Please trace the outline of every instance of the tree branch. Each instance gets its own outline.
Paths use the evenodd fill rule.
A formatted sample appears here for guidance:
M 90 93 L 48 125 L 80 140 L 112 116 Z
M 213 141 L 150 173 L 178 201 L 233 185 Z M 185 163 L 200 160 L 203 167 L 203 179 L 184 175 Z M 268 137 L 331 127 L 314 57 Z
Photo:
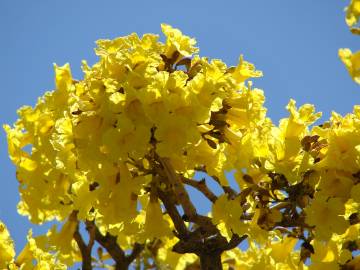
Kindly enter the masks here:
M 218 177 L 213 175 L 214 176 L 211 176 L 215 181 L 216 182 L 220 185 L 224 192 L 230 196 L 230 198 L 234 198 L 238 195 L 236 191 L 229 186 L 223 186 L 220 181 Z
M 180 225 L 183 224 L 183 220 L 193 222 L 202 227 L 204 232 L 208 234 L 216 234 L 219 232 L 214 224 L 212 224 L 211 219 L 208 217 L 197 214 L 195 206 L 192 203 L 187 192 L 182 183 L 180 177 L 176 173 L 171 164 L 169 159 L 163 158 L 159 158 L 164 169 L 167 178 L 163 180 L 166 180 L 173 187 L 173 191 L 176 198 L 180 203 L 185 213 L 184 217 L 179 219 L 179 215 L 174 203 L 168 200 L 169 197 L 167 193 L 160 197 L 168 211 L 171 212 L 172 218 L 175 218 L 174 223 L 178 223 L 180 230 L 184 232 L 185 225 Z M 167 207 L 165 203 L 167 203 Z
M 202 181 L 198 181 L 191 179 L 189 179 L 183 176 L 182 175 L 181 179 L 183 183 L 193 187 L 199 191 L 204 194 L 205 198 L 206 196 L 213 204 L 217 200 L 217 196 L 210 190 L 206 184 L 206 180 L 204 179 L 200 180 Z
M 93 249 L 92 248 L 95 242 L 95 230 L 94 226 L 90 227 L 86 226 L 86 230 L 88 231 L 89 237 L 89 241 L 87 246 L 89 249 Z
M 230 250 L 237 247 L 238 245 L 248 237 L 248 235 L 244 235 L 240 237 L 239 235 L 235 234 L 233 234 L 232 238 L 230 240 L 227 244 L 227 245 L 223 247 L 223 250 Z
M 166 210 L 169 215 L 174 223 L 175 229 L 176 229 L 178 233 L 180 238 L 182 238 L 187 237 L 188 233 L 188 232 L 187 228 L 174 203 L 169 195 L 159 189 L 158 188 L 157 193 L 160 199 L 163 203 Z
M 127 264 L 130 265 L 139 255 L 143 250 L 144 248 L 144 244 L 135 243 L 133 248 L 131 254 L 127 255 L 126 258 Z
M 237 196 L 237 192 L 229 186 L 223 186 L 220 181 L 220 180 L 217 176 L 213 175 L 210 175 L 213 180 L 222 188 L 224 192 L 230 196 L 232 198 L 236 197 Z M 205 173 L 208 174 L 208 173 L 205 167 L 203 166 L 199 166 L 195 168 L 196 171 L 200 171 Z
M 162 166 L 165 173 L 167 182 L 173 187 L 176 197 L 179 201 L 186 215 L 189 217 L 195 216 L 197 212 L 196 209 L 190 199 L 188 194 L 183 185 L 183 184 L 173 168 L 169 159 L 167 158 L 163 158 L 159 157 L 159 160 Z
M 79 231 L 79 224 L 77 224 L 76 230 L 73 235 L 73 237 L 75 240 L 80 250 L 82 258 L 82 270 L 92 270 L 91 257 L 92 244 L 91 246 L 86 245 Z
M 122 269 L 127 269 L 125 253 L 124 252 L 117 243 L 116 237 L 108 233 L 107 232 L 105 236 L 101 234 L 101 233 L 94 223 L 93 221 L 86 221 L 86 225 L 90 230 L 94 230 L 94 238 L 100 245 L 104 247 L 111 256 L 115 262 L 116 266 L 115 270 Z
M 129 266 L 134 260 L 142 252 L 144 248 L 144 244 L 135 243 L 132 251 L 130 255 L 125 255 L 125 253 L 117 243 L 117 238 L 108 233 L 104 236 L 95 225 L 94 221 L 86 221 L 86 227 L 89 232 L 90 236 L 89 245 L 94 243 L 94 239 L 108 252 L 115 262 L 115 270 L 123 270 L 128 269 Z

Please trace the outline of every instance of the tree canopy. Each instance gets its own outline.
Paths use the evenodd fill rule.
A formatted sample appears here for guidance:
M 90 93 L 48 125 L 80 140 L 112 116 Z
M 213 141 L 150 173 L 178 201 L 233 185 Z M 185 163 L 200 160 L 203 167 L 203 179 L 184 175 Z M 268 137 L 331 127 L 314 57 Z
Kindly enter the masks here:
M 318 123 L 321 116 L 310 103 L 298 107 L 293 99 L 287 105 L 289 116 L 276 125 L 266 114 L 264 91 L 254 87 L 251 80 L 263 74 L 241 56 L 237 66 L 228 66 L 220 60 L 200 56 L 195 40 L 169 25 L 161 24 L 165 42 L 160 42 L 158 35 L 146 34 L 141 37 L 135 34 L 110 40 L 98 40 L 96 51 L 99 61 L 91 67 L 83 61 L 84 79 L 73 79 L 69 64 L 55 67 L 55 89 L 44 94 L 34 107 L 24 106 L 18 110 L 19 118 L 13 126 L 5 125 L 10 159 L 15 163 L 21 200 L 17 211 L 36 224 L 57 220 L 62 227 L 55 225 L 44 235 L 35 236 L 29 231 L 27 244 L 17 257 L 7 228 L 0 221 L 0 269 L 65 269 L 81 262 L 82 269 L 104 268 L 111 269 L 236 269 L 332 269 L 353 270 L 360 269 L 360 258 L 356 253 L 360 248 L 360 105 L 354 105 L 353 112 L 343 116 L 334 111 L 329 120 Z M 353 53 L 348 49 L 340 49 L 339 54 L 355 83 L 360 84 L 360 51 Z M 346 21 L 353 34 L 359 34 L 360 0 L 352 0 L 346 11 Z M 196 188 L 213 206 L 207 215 L 200 214 L 186 186 Z M 214 181 L 224 191 L 217 197 L 207 182 Z M 225 172 L 234 171 L 237 189 L 230 184 Z M 212 179 L 193 180 L 197 172 L 207 173 Z M 242 249 L 238 246 L 246 240 L 249 248 Z

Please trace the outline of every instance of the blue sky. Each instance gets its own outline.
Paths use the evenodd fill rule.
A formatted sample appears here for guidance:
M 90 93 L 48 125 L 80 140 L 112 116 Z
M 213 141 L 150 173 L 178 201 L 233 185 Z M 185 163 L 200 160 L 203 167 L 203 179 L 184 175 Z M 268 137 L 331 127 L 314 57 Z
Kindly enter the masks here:
M 267 99 L 268 115 L 276 122 L 287 115 L 285 107 L 291 97 L 299 104 L 312 103 L 328 118 L 332 109 L 343 114 L 352 110 L 353 104 L 359 104 L 360 96 L 360 87 L 350 79 L 345 68 L 337 57 L 337 48 L 348 47 L 355 50 L 360 48 L 360 38 L 350 34 L 345 23 L 343 9 L 349 2 L 341 0 L 309 0 L 297 1 L 271 0 L 195 1 L 184 0 L 180 1 L 129 1 L 111 0 L 101 1 L 85 0 L 39 1 L 1 0 L 0 5 L 0 75 L 2 99 L 3 103 L 0 107 L 0 123 L 13 123 L 16 119 L 16 110 L 23 105 L 34 105 L 38 97 L 46 91 L 54 88 L 53 63 L 61 65 L 67 62 L 71 64 L 74 77 L 81 79 L 81 60 L 86 59 L 90 64 L 95 63 L 96 59 L 93 51 L 95 40 L 102 38 L 113 38 L 136 32 L 140 35 L 147 33 L 160 33 L 160 23 L 167 23 L 182 30 L 186 34 L 196 38 L 202 56 L 222 59 L 229 65 L 236 64 L 241 53 L 245 59 L 256 64 L 256 67 L 264 72 L 264 77 L 254 81 L 254 86 L 264 90 Z M 0 133 L 0 159 L 2 166 L 0 196 L 0 217 L 8 226 L 19 250 L 24 244 L 27 231 L 31 226 L 27 219 L 18 215 L 16 211 L 16 205 L 19 199 L 14 167 L 7 156 L 7 145 L 4 131 Z M 201 198 L 197 197 L 197 205 L 203 204 Z

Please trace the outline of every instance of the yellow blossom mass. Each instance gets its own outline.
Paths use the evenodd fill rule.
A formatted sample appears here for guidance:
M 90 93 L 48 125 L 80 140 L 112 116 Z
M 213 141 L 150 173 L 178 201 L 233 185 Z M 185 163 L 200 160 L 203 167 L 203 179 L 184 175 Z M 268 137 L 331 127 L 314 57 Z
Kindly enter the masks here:
M 61 223 L 60 230 L 55 224 L 45 235 L 34 237 L 28 234 L 28 244 L 16 258 L 12 241 L 4 225 L 0 222 L 0 268 L 18 269 L 64 269 L 82 260 L 84 270 L 93 266 L 112 269 L 107 260 L 113 258 L 116 269 L 124 269 L 136 263 L 161 269 L 214 269 L 317 269 L 345 269 L 357 263 L 357 257 L 352 252 L 360 249 L 359 233 L 360 155 L 360 106 L 354 106 L 353 112 L 343 116 L 334 112 L 329 120 L 320 125 L 317 121 L 322 116 L 311 103 L 298 106 L 292 98 L 286 107 L 289 115 L 276 124 L 266 115 L 265 92 L 254 87 L 251 80 L 263 74 L 241 56 L 237 66 L 230 67 L 220 60 L 200 56 L 195 40 L 169 25 L 161 24 L 166 41 L 162 43 L 157 35 L 149 34 L 139 37 L 136 33 L 110 40 L 98 40 L 95 51 L 100 60 L 92 66 L 83 61 L 84 79 L 73 78 L 69 64 L 55 66 L 55 89 L 44 94 L 34 107 L 24 106 L 18 110 L 19 119 L 11 126 L 5 124 L 10 158 L 16 166 L 20 197 L 18 212 L 37 224 L 56 220 Z M 339 54 L 354 81 L 360 83 L 360 54 L 341 48 Z M 211 213 L 199 214 L 187 186 L 197 189 L 211 204 Z M 352 27 L 359 18 L 359 1 L 353 0 L 347 11 L 347 21 Z M 232 186 L 225 172 L 233 172 L 237 187 Z M 191 179 L 200 170 L 209 178 L 198 180 Z M 218 195 L 206 181 L 211 181 L 222 190 Z M 249 246 L 244 252 L 237 246 L 247 239 Z M 96 257 L 93 251 L 94 243 L 99 245 Z M 80 235 L 88 232 L 86 240 Z

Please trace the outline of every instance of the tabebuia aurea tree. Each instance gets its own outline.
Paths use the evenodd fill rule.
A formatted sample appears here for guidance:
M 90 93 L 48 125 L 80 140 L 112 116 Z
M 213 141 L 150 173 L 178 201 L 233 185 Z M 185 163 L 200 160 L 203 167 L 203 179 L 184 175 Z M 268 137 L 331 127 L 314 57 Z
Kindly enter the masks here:
M 297 107 L 293 99 L 286 105 L 289 115 L 276 125 L 266 115 L 264 91 L 254 88 L 250 79 L 263 75 L 241 56 L 238 65 L 229 67 L 220 60 L 210 60 L 199 55 L 194 40 L 168 25 L 162 24 L 162 30 L 166 38 L 165 43 L 160 42 L 157 35 L 147 34 L 140 38 L 135 34 L 110 40 L 98 40 L 96 51 L 100 61 L 90 67 L 83 61 L 84 78 L 78 81 L 72 77 L 69 65 L 55 66 L 55 89 L 39 99 L 35 107 L 24 106 L 18 110 L 19 120 L 11 127 L 6 125 L 10 158 L 16 166 L 21 200 L 18 205 L 19 213 L 28 217 L 35 224 L 58 221 L 45 235 L 34 236 L 29 232 L 27 246 L 16 256 L 14 245 L 4 224 L 0 223 L 0 269 L 65 269 L 79 264 L 86 270 L 98 268 L 119 269 L 326 269 L 356 270 L 360 268 L 360 173 L 360 105 L 354 105 L 353 112 L 343 116 L 334 112 L 328 121 L 317 121 L 321 116 L 310 103 Z M 354 53 L 347 49 L 340 49 L 339 54 L 353 79 L 360 84 L 360 52 Z M 352 0 L 347 10 L 346 19 L 354 34 L 360 33 L 356 27 L 360 13 L 360 1 Z M 188 186 L 197 189 L 213 206 L 209 214 L 201 214 L 194 199 L 189 194 Z M 230 185 L 225 173 L 233 170 L 238 188 Z M 210 177 L 199 181 L 192 177 L 200 171 Z M 210 180 L 221 188 L 222 194 L 214 193 Z M 247 240 L 248 248 L 238 247 Z

